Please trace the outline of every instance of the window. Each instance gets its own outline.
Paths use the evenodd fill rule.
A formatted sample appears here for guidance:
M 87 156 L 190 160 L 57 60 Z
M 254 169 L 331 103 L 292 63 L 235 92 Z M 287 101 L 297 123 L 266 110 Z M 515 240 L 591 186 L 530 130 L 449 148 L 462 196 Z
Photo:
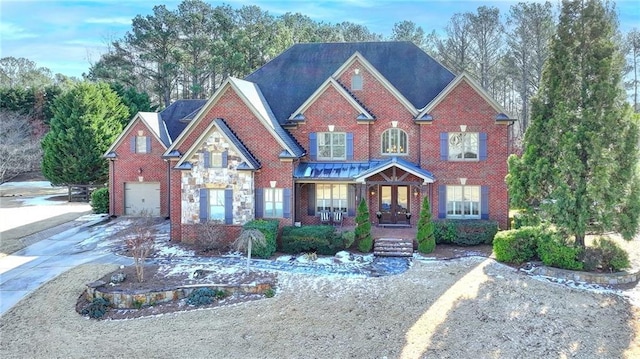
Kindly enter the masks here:
M 279 188 L 264 188 L 264 211 L 263 215 L 267 218 L 283 218 L 283 189 Z
M 210 162 L 209 167 L 212 168 L 218 168 L 222 167 L 222 153 L 218 152 L 211 152 L 210 155 Z
M 472 218 L 470 219 L 480 218 L 480 186 L 446 186 L 446 214 L 447 218 Z
M 448 142 L 448 160 L 479 160 L 479 148 L 478 133 L 473 133 L 459 132 L 457 133 L 449 133 Z
M 336 211 L 347 212 L 348 195 L 347 192 L 347 184 L 316 184 L 316 208 L 317 212 L 324 211 Z
M 392 128 L 385 131 L 382 136 L 382 154 L 407 154 L 407 137 L 406 133 L 402 130 L 398 128 Z
M 208 197 L 209 198 L 208 209 L 208 219 L 212 220 L 225 221 L 225 189 L 210 189 Z
M 323 132 L 325 133 L 317 133 L 318 159 L 325 160 L 346 160 L 346 133 Z
M 363 78 L 361 74 L 354 74 L 351 79 L 351 89 L 354 90 L 362 90 L 363 88 Z
M 151 151 L 151 138 L 148 136 L 133 136 L 131 139 L 131 152 L 134 153 L 150 153 Z

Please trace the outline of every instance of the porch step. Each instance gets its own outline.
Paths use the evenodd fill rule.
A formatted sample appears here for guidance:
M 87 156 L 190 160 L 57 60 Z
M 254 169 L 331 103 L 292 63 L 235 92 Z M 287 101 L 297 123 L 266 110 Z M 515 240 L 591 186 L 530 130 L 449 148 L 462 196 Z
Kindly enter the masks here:
M 409 257 L 413 256 L 413 239 L 382 238 L 377 238 L 379 239 L 375 239 L 374 246 L 374 256 L 400 257 Z

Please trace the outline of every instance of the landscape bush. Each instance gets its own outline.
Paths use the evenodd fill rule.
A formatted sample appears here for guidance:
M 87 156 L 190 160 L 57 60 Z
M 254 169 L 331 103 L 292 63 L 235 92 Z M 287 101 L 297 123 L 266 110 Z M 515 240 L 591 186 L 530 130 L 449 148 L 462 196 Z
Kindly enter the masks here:
M 493 242 L 493 251 L 498 261 L 517 264 L 532 260 L 537 257 L 537 241 L 545 235 L 545 230 L 541 227 L 520 227 L 522 228 L 498 232 L 495 236 Z
M 356 217 L 355 239 L 357 244 L 358 250 L 364 253 L 367 253 L 371 251 L 373 247 L 373 238 L 371 232 L 371 223 L 369 217 L 369 211 L 366 202 L 363 197 L 358 205 Z
M 99 188 L 92 192 L 91 197 L 91 205 L 93 213 L 100 214 L 109 212 L 109 195 L 108 188 Z
M 341 235 L 337 234 L 335 228 L 331 226 L 321 225 L 315 225 L 311 226 L 304 226 L 300 227 L 292 226 L 288 226 L 283 228 L 281 239 L 281 246 L 280 250 L 285 253 L 294 254 L 309 252 L 316 252 L 323 255 L 333 255 L 344 248 L 344 241 Z
M 583 263 L 579 260 L 582 250 L 563 242 L 558 234 L 551 233 L 540 238 L 539 237 L 537 252 L 538 256 L 544 265 L 563 269 L 576 270 L 583 270 Z
M 607 238 L 596 238 L 592 246 L 586 248 L 581 257 L 584 266 L 584 270 L 591 271 L 599 270 L 613 272 L 617 272 L 629 267 L 630 265 L 628 254 L 613 241 Z
M 345 231 L 342 233 L 342 237 L 345 250 L 346 249 L 348 249 L 354 244 L 355 240 L 355 232 L 353 231 Z
M 521 210 L 514 214 L 513 218 L 513 228 L 518 229 L 524 227 L 534 227 L 540 225 L 540 219 L 538 215 L 534 212 L 530 212 L 525 210 Z
M 95 297 L 92 301 L 87 307 L 82 310 L 81 314 L 87 315 L 91 318 L 95 319 L 99 319 L 103 317 L 107 313 L 110 308 L 108 300 L 101 297 Z
M 252 250 L 251 252 L 253 257 L 262 258 L 270 258 L 275 252 L 277 248 L 277 239 L 279 226 L 279 222 L 276 220 L 267 220 L 257 219 L 246 223 L 243 227 L 244 230 L 253 229 L 258 230 L 264 234 L 266 240 L 264 245 L 258 245 L 252 246 Z
M 436 246 L 436 242 L 434 232 L 435 227 L 432 220 L 430 206 L 429 201 L 429 197 L 425 197 L 423 201 L 422 206 L 420 213 L 420 217 L 417 226 L 417 230 L 416 239 L 418 243 L 418 251 L 421 253 L 429 253 L 433 252 Z
M 449 219 L 445 220 L 439 220 L 433 221 L 435 227 L 434 233 L 436 240 L 436 244 L 454 244 L 462 246 L 471 246 L 481 244 L 491 244 L 495 235 L 498 231 L 498 224 L 496 221 L 484 220 L 454 220 Z
M 189 295 L 186 302 L 190 305 L 198 306 L 212 304 L 214 300 L 218 300 L 226 297 L 227 293 L 222 290 L 213 289 L 209 288 L 197 288 Z

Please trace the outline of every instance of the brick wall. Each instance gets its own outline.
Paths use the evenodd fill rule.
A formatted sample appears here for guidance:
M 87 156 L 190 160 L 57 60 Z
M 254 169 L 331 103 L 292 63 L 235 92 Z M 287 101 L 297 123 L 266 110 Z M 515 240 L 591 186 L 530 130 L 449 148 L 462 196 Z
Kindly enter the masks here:
M 125 198 L 124 191 L 126 182 L 140 182 L 140 177 L 142 177 L 142 182 L 160 182 L 160 215 L 164 217 L 169 216 L 168 199 L 168 164 L 162 159 L 162 155 L 166 149 L 162 143 L 158 140 L 140 119 L 136 119 L 135 122 L 129 129 L 114 150 L 117 156 L 110 165 L 110 180 L 109 185 L 111 194 L 110 203 L 110 214 L 118 216 L 124 215 L 125 211 Z M 151 138 L 151 153 L 132 153 L 130 145 L 131 138 L 138 135 L 140 130 L 143 136 L 147 136 Z

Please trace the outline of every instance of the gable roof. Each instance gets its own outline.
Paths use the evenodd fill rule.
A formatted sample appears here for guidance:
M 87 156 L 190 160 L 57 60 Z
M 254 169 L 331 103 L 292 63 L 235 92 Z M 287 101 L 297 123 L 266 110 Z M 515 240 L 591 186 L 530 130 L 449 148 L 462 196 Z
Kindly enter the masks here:
M 366 178 L 392 167 L 397 167 L 418 177 L 422 178 L 425 184 L 434 182 L 435 178 L 431 172 L 425 170 L 413 163 L 395 156 L 380 162 L 363 172 L 354 177 L 357 182 L 365 182 Z
M 205 115 L 227 90 L 230 89 L 235 92 L 268 131 L 283 147 L 280 158 L 295 158 L 302 157 L 306 152 L 290 133 L 284 129 L 276 119 L 269 105 L 256 84 L 235 78 L 229 77 L 197 112 L 197 113 L 164 154 L 165 157 L 173 157 L 179 155 L 175 149 L 179 144 Z
M 141 121 L 153 136 L 163 145 L 165 149 L 170 145 L 170 141 L 165 123 L 159 118 L 159 114 L 154 112 L 138 112 L 129 122 L 125 128 L 113 142 L 111 145 L 103 155 L 103 157 L 110 158 L 115 158 L 115 149 L 129 132 L 132 127 L 139 121 Z
M 192 165 L 186 161 L 192 155 L 199 145 L 209 134 L 212 128 L 216 127 L 222 134 L 238 151 L 243 160 L 243 162 L 239 164 L 237 169 L 244 170 L 256 170 L 262 167 L 260 163 L 244 145 L 232 130 L 231 130 L 223 119 L 217 118 L 212 121 L 207 128 L 194 143 L 194 144 L 176 164 L 175 168 L 182 169 L 191 169 Z
M 455 76 L 447 69 L 411 42 L 359 42 L 355 43 L 314 43 L 296 44 L 244 79 L 258 85 L 278 121 L 284 123 L 317 89 L 357 52 L 364 58 L 417 109 L 423 107 L 439 94 Z
M 433 121 L 433 117 L 429 120 L 426 119 L 431 111 L 455 89 L 460 84 L 464 81 L 472 87 L 498 114 L 496 117 L 496 121 L 506 123 L 516 121 L 505 114 L 505 110 L 492 96 L 488 94 L 486 90 L 470 76 L 465 72 L 463 72 L 452 81 L 429 103 L 422 109 L 416 118 L 425 122 L 429 121 Z
M 361 104 L 342 86 L 333 78 L 329 78 L 298 108 L 292 114 L 288 120 L 294 120 L 298 114 L 301 114 L 319 98 L 322 93 L 326 92 L 329 88 L 333 88 L 359 113 L 358 119 L 366 119 L 371 120 L 376 118 Z

